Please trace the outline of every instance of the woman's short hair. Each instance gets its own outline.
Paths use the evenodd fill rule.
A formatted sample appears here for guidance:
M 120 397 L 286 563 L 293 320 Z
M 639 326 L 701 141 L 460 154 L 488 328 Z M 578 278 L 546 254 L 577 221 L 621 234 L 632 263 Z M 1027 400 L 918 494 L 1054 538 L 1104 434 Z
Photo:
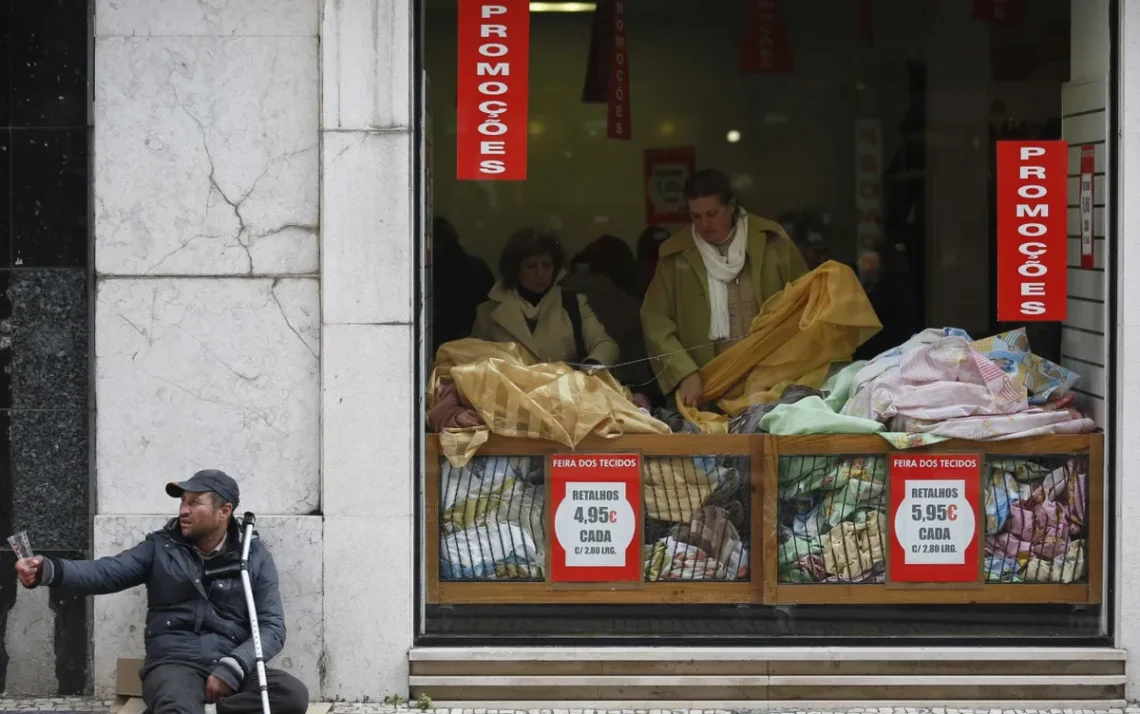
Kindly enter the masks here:
M 695 173 L 689 178 L 684 187 L 683 194 L 686 200 L 692 200 L 700 198 L 716 196 L 723 205 L 729 205 L 736 201 L 736 194 L 732 187 L 729 177 L 721 171 L 714 169 L 705 169 Z
M 561 243 L 553 232 L 535 228 L 527 228 L 515 232 L 509 238 L 501 254 L 499 262 L 499 271 L 502 282 L 508 288 L 516 287 L 521 263 L 528 258 L 544 255 L 549 255 L 553 261 L 554 273 L 558 275 L 565 263 L 565 252 Z

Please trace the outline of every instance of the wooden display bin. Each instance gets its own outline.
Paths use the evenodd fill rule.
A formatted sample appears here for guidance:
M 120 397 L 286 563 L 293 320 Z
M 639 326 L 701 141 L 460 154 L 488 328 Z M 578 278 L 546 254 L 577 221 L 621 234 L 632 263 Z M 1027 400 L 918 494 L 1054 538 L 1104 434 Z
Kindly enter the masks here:
M 1043 436 L 1003 442 L 950 441 L 900 452 L 879 436 L 796 436 L 736 435 L 716 436 L 674 434 L 670 435 L 632 435 L 610 440 L 590 437 L 573 450 L 554 442 L 492 436 L 475 457 L 529 457 L 542 459 L 543 474 L 550 474 L 552 455 L 572 453 L 638 453 L 646 464 L 657 458 L 715 457 L 748 461 L 743 483 L 736 489 L 737 501 L 745 502 L 741 540 L 748 545 L 749 561 L 746 579 L 662 580 L 635 583 L 584 585 L 551 582 L 551 528 L 544 529 L 545 564 L 542 579 L 441 579 L 441 457 L 438 436 L 428 435 L 425 491 L 426 591 L 428 604 L 812 604 L 961 604 L 1100 603 L 1102 590 L 1104 513 L 1103 434 Z M 881 582 L 783 582 L 779 562 L 782 507 L 779 494 L 781 459 L 877 459 L 881 469 L 891 454 L 973 454 L 983 457 L 977 510 L 977 581 L 965 583 L 904 583 L 891 581 L 890 535 L 883 531 L 881 545 L 887 566 Z M 984 483 L 987 460 L 1029 457 L 1080 458 L 1087 468 L 1082 532 L 1085 538 L 1085 577 L 1067 583 L 985 582 L 985 526 Z M 888 499 L 890 476 L 887 468 L 882 498 Z M 546 503 L 550 503 L 549 479 L 544 479 Z M 543 510 L 542 520 L 549 527 L 549 512 Z

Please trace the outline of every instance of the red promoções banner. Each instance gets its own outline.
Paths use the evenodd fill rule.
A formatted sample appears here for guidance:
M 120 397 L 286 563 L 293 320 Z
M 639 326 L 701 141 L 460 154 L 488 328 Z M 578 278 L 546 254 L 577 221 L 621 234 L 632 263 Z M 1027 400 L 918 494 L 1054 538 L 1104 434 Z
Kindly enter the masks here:
M 607 119 L 607 136 L 614 139 L 631 140 L 630 95 L 630 84 L 626 26 L 625 0 L 613 0 L 611 9 L 612 17 L 612 48 Z
M 998 141 L 997 147 L 998 319 L 1003 322 L 1064 321 L 1067 317 L 1067 143 L 1063 141 Z
M 739 69 L 746 73 L 792 73 L 793 64 L 786 24 L 784 19 L 780 0 L 750 0 L 746 32 L 739 58 Z
M 980 518 L 978 506 L 981 476 L 981 458 L 976 454 L 892 454 L 890 465 L 890 548 L 888 582 L 979 582 L 980 568 L 978 549 Z
M 997 23 L 1019 24 L 1022 20 L 1024 9 L 1023 0 L 974 0 L 973 7 L 973 15 L 975 19 Z
M 457 152 L 457 180 L 525 180 L 527 175 L 529 36 L 529 0 L 462 0 L 458 5 Z
M 640 582 L 642 578 L 641 525 L 641 456 L 635 453 L 604 453 L 600 454 L 556 454 L 552 456 L 550 473 L 551 553 L 550 573 L 552 582 L 601 583 L 624 582 Z
M 1086 269 L 1095 269 L 1095 226 L 1094 222 L 1095 190 L 1095 145 L 1083 145 L 1080 150 L 1080 184 L 1079 188 L 1080 238 L 1080 267 Z

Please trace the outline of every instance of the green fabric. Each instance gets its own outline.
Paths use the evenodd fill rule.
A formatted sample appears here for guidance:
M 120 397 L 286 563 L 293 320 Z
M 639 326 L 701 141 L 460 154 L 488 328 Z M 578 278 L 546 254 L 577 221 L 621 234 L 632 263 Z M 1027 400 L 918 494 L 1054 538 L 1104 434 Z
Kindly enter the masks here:
M 777 406 L 767 415 L 762 418 L 759 424 L 761 430 L 773 435 L 848 434 L 877 434 L 883 431 L 884 427 L 881 423 L 871 420 L 837 414 L 821 397 L 812 396 L 789 405 L 785 404 Z
M 836 413 L 840 413 L 853 394 L 855 385 L 855 378 L 858 373 L 867 363 L 866 361 L 858 361 L 850 364 L 829 377 L 820 390 L 826 392 L 830 395 L 823 401 Z

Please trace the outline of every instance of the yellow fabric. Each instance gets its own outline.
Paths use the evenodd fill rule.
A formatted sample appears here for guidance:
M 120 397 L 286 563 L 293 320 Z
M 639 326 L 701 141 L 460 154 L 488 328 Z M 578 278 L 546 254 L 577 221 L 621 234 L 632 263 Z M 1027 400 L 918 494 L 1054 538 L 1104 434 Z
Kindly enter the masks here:
M 629 433 L 671 434 L 667 425 L 642 412 L 630 400 L 632 394 L 605 371 L 590 375 L 560 363 L 537 363 L 517 344 L 465 339 L 443 345 L 439 350 L 429 387 L 433 395 L 441 380 L 452 379 L 466 401 L 472 405 L 488 425 L 482 429 L 452 430 L 441 436 L 441 448 L 451 464 L 465 466 L 485 439 L 486 430 L 502 436 L 550 440 L 574 448 L 590 434 L 610 439 Z
M 818 388 L 824 383 L 832 363 L 850 360 L 855 349 L 883 328 L 854 271 L 840 263 L 829 261 L 791 284 L 766 301 L 753 323 L 750 334 L 701 369 L 704 402 L 719 400 L 718 405 L 728 416 L 699 411 L 686 407 L 677 399 L 678 410 L 706 434 L 728 433 L 729 416 L 735 416 L 751 405 L 776 401 L 789 384 L 798 384 Z
M 662 244 L 658 266 L 646 294 L 641 310 L 642 325 L 648 354 L 655 358 L 651 364 L 664 394 L 672 393 L 682 380 L 713 360 L 716 355 L 715 345 L 709 340 L 710 314 L 706 269 L 694 240 L 691 226 L 686 226 Z M 760 304 L 806 273 L 807 268 L 799 251 L 779 223 L 749 213 L 748 222 L 748 271 L 756 301 Z
M 582 336 L 587 355 L 577 355 L 572 322 L 563 307 L 561 287 L 552 287 L 539 303 L 536 329 L 532 333 L 524 316 L 523 301 L 516 292 L 497 284 L 488 295 L 489 299 L 478 307 L 472 331 L 472 337 L 489 341 L 520 344 L 539 360 L 550 362 L 574 362 L 591 358 L 605 365 L 617 364 L 620 356 L 617 342 L 609 335 L 583 295 L 577 295 L 580 309 Z
M 694 513 L 702 507 L 718 486 L 705 471 L 699 468 L 691 457 L 658 457 L 646 460 L 646 467 L 643 472 L 643 497 L 647 518 L 676 523 L 687 523 L 691 521 Z

